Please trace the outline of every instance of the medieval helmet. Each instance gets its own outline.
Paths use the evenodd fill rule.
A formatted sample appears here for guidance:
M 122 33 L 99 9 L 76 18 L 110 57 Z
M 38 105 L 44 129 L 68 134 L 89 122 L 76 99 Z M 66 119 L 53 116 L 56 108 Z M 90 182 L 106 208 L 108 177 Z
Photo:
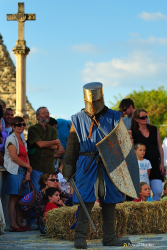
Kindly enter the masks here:
M 85 84 L 83 87 L 84 97 L 85 107 L 85 111 L 86 111 L 92 115 L 94 115 L 100 112 L 104 107 L 103 87 L 102 83 L 98 82 L 90 82 L 92 83 Z

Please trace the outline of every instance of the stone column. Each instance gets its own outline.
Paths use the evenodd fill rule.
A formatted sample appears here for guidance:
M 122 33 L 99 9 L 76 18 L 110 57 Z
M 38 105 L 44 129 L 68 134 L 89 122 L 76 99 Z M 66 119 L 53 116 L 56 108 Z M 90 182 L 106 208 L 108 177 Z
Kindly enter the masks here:
M 16 47 L 13 48 L 14 53 L 16 56 L 16 115 L 23 116 L 21 117 L 25 116 L 26 112 L 26 57 L 28 54 L 30 50 L 25 44 L 25 41 L 19 41 L 19 40 L 15 43 L 17 44 Z
M 30 50 L 26 45 L 26 41 L 24 39 L 24 22 L 28 20 L 35 20 L 36 18 L 35 14 L 25 14 L 24 11 L 24 3 L 22 2 L 23 3 L 18 3 L 18 13 L 16 14 L 7 14 L 7 20 L 10 21 L 18 21 L 18 39 L 16 42 L 16 47 L 13 48 L 14 53 L 16 56 L 16 115 L 18 115 L 24 117 L 26 113 L 26 57 L 28 54 Z

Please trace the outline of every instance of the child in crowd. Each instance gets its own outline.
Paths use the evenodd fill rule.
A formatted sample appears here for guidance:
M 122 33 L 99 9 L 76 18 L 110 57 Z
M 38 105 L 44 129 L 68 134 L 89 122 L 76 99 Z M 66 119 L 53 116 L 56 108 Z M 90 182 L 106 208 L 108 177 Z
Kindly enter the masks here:
M 153 201 L 152 197 L 151 199 L 150 196 L 150 189 L 148 184 L 146 183 L 148 182 L 141 182 L 140 185 L 140 195 L 139 199 L 135 199 L 133 200 L 134 202 L 149 201 Z
M 64 206 L 64 204 L 62 200 L 60 198 L 60 192 L 61 192 L 58 188 L 54 187 L 50 187 L 46 189 L 45 192 L 46 199 L 49 201 L 46 205 L 45 207 L 44 218 L 45 223 L 46 221 L 46 216 L 47 212 L 55 208 L 57 209 L 58 208 L 61 206 Z M 41 225 L 40 228 L 41 236 L 44 236 L 46 234 L 45 225 Z
M 58 176 L 58 180 L 59 180 L 62 191 L 60 196 L 61 196 L 62 200 L 63 198 L 64 196 L 64 201 L 66 206 L 73 206 L 73 188 L 72 188 L 70 183 L 68 182 L 67 182 L 62 173 L 63 165 L 63 159 L 58 158 L 59 170 L 59 172 L 57 176 Z
M 46 217 L 46 213 L 51 210 L 55 208 L 57 208 L 61 206 L 65 206 L 63 202 L 60 198 L 60 193 L 61 191 L 57 188 L 53 187 L 49 187 L 51 188 L 46 189 L 45 193 L 49 201 L 46 205 L 45 210 L 45 215 Z
M 161 200 L 167 200 L 167 181 L 164 185 L 164 193 L 161 197 Z
M 71 191 L 71 187 L 69 182 L 67 182 L 62 173 L 63 165 L 63 159 L 58 158 L 58 162 L 59 166 L 58 169 L 59 167 L 58 179 L 60 183 L 62 191 L 66 191 L 64 192 L 71 194 L 69 193 L 73 193 Z
M 144 159 L 146 149 L 145 145 L 141 143 L 138 143 L 134 145 L 134 149 L 138 160 L 139 169 L 140 177 L 140 182 L 147 182 L 147 183 L 149 187 L 149 180 L 150 170 L 152 167 L 150 161 L 146 159 Z

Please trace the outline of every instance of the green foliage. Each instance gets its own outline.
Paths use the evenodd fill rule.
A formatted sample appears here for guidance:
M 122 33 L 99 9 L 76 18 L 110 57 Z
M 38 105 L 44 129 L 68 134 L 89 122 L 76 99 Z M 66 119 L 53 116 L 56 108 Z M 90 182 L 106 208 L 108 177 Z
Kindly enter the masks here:
M 120 102 L 123 98 L 130 98 L 134 101 L 135 105 L 135 109 L 142 108 L 146 110 L 148 114 L 150 121 L 150 123 L 158 127 L 160 134 L 163 140 L 166 134 L 167 124 L 167 90 L 162 86 L 155 90 L 147 91 L 142 88 L 138 92 L 134 91 L 125 97 L 123 97 L 120 95 L 117 97 L 115 97 L 116 102 L 115 106 L 112 102 L 110 108 L 111 108 L 115 110 L 119 110 L 119 106 Z

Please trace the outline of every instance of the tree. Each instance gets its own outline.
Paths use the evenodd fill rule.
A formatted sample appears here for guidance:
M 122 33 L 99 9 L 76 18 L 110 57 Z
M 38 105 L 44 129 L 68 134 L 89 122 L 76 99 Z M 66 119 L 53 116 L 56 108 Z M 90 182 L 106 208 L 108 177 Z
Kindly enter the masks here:
M 142 88 L 138 92 L 134 91 L 125 97 L 123 98 L 130 98 L 134 101 L 135 105 L 135 109 L 141 108 L 146 110 L 148 114 L 150 121 L 150 123 L 158 127 L 161 137 L 163 140 L 166 134 L 167 124 L 167 90 L 165 90 L 163 86 L 162 86 L 155 90 L 147 91 Z M 116 104 L 110 103 L 112 104 L 111 108 L 115 110 L 119 110 L 119 105 L 121 100 L 123 99 L 121 95 L 118 96 L 120 97 L 115 97 L 116 101 Z

